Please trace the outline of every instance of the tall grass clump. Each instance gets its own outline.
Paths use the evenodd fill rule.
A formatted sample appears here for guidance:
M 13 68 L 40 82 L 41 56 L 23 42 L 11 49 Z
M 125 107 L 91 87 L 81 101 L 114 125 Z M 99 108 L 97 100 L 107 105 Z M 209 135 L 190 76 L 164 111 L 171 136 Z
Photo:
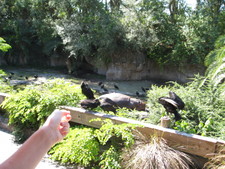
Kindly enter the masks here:
M 153 136 L 150 138 L 145 137 L 139 133 L 140 134 L 136 135 L 136 140 L 134 145 L 128 149 L 126 149 L 123 153 L 123 168 L 130 169 L 170 169 L 168 168 L 175 169 L 182 169 L 195 168 L 193 163 L 190 157 L 186 154 L 182 152 L 176 150 L 172 148 L 167 145 L 165 140 L 156 136 Z
M 204 168 L 207 169 L 224 169 L 225 167 L 225 148 L 223 148 L 220 152 L 213 157 L 212 156 L 206 164 L 205 162 Z
M 6 109 L 9 114 L 9 124 L 13 125 L 15 130 L 14 132 L 18 137 L 18 141 L 26 139 L 26 134 L 25 130 L 29 129 L 31 132 L 37 130 L 41 124 L 45 121 L 52 111 L 62 105 L 69 106 L 76 106 L 83 97 L 81 93 L 80 87 L 77 85 L 73 85 L 72 83 L 66 82 L 62 79 L 53 79 L 55 80 L 50 80 L 46 83 L 38 86 L 28 86 L 23 90 L 21 90 L 16 93 L 12 93 L 2 104 L 2 108 Z

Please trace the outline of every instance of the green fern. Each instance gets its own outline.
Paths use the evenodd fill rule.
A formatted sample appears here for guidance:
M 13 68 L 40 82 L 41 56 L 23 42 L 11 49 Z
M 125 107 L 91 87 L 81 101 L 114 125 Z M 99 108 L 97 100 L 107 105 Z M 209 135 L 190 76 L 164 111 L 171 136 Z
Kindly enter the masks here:
M 72 163 L 79 164 L 83 166 L 87 166 L 91 164 L 91 162 L 97 161 L 98 159 L 98 155 L 100 150 L 98 141 L 95 138 L 93 132 L 94 134 L 94 129 L 90 128 L 80 127 L 73 127 L 70 132 L 63 141 L 50 150 L 49 154 L 51 154 L 51 158 L 57 161 L 61 161 L 61 163 Z
M 223 81 L 225 78 L 225 42 L 225 35 L 220 37 L 219 37 L 215 44 L 216 49 L 211 52 L 206 56 L 205 61 L 205 65 L 209 67 L 207 68 L 206 72 L 206 77 L 212 80 L 215 84 L 215 86 L 216 86 L 221 83 L 223 83 Z
M 134 143 L 134 137 L 131 131 L 136 127 L 138 126 L 134 124 L 125 124 L 127 123 L 117 125 L 112 122 L 111 120 L 107 119 L 103 121 L 102 127 L 98 130 L 95 131 L 95 135 L 98 139 L 101 144 L 104 145 L 113 137 L 121 138 L 124 143 L 125 146 L 128 147 Z M 94 119 L 91 121 L 102 121 L 99 119 Z
M 103 153 L 100 157 L 101 161 L 100 161 L 99 165 L 101 169 L 121 169 L 120 160 L 120 154 L 115 147 L 111 145 L 109 149 L 103 152 Z
M 52 159 L 59 161 L 62 163 L 69 163 L 76 164 L 84 166 L 108 169 L 117 169 L 121 168 L 120 163 L 120 155 L 121 151 L 124 146 L 129 147 L 134 143 L 134 136 L 132 130 L 137 125 L 131 124 L 115 124 L 110 120 L 103 120 L 102 123 L 102 127 L 99 129 L 90 128 L 82 126 L 77 126 L 72 128 L 70 132 L 63 141 L 59 143 L 52 148 L 49 153 Z M 94 119 L 90 121 L 101 121 L 100 119 Z
M 215 48 L 218 49 L 225 46 L 225 35 L 220 36 L 216 41 L 215 44 Z

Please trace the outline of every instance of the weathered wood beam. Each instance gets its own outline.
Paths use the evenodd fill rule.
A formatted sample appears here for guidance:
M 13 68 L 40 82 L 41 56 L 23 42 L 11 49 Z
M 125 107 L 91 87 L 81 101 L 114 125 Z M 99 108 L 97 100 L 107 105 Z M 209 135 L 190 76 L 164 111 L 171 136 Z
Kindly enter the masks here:
M 61 108 L 68 110 L 71 112 L 72 119 L 71 121 L 81 124 L 97 128 L 101 128 L 101 121 L 96 121 L 90 122 L 90 120 L 97 118 L 99 118 L 103 120 L 106 119 L 111 119 L 114 123 L 115 124 L 127 123 L 138 124 L 142 125 L 144 127 L 138 127 L 137 129 L 143 134 L 147 137 L 154 135 L 164 138 L 167 141 L 168 145 L 172 147 L 181 151 L 202 157 L 207 158 L 219 152 L 220 149 L 225 147 L 225 141 L 197 135 L 193 134 L 189 134 L 171 129 L 155 125 L 140 122 L 140 121 L 133 120 L 126 118 L 110 115 L 105 114 L 97 112 L 90 111 L 80 108 L 74 107 L 62 106 Z

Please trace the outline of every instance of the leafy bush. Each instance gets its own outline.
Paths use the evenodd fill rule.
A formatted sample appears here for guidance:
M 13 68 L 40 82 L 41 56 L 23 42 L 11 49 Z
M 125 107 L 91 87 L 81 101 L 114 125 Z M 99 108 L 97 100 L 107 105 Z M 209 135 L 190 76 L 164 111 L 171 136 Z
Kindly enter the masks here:
M 220 36 L 215 43 L 215 49 L 208 54 L 205 59 L 205 65 L 208 67 L 206 72 L 206 76 L 210 79 L 215 83 L 215 85 L 222 83 L 224 83 L 225 79 L 225 35 L 221 36 Z
M 101 128 L 100 129 L 95 131 L 95 134 L 101 144 L 104 145 L 108 142 L 111 137 L 115 136 L 122 139 L 124 143 L 124 145 L 128 147 L 134 143 L 134 139 L 132 134 L 131 133 L 132 130 L 130 129 L 134 129 L 135 125 L 136 126 L 138 125 L 130 124 L 126 124 L 114 125 L 112 121 L 107 119 L 107 120 L 104 121 Z M 116 142 L 111 142 L 114 144 L 116 144 Z M 96 119 L 95 121 L 98 120 L 100 119 Z
M 39 86 L 27 86 L 25 89 L 13 94 L 2 103 L 2 107 L 9 112 L 9 124 L 12 124 L 20 135 L 24 133 L 23 129 L 27 129 L 36 130 L 45 120 L 51 112 L 59 106 L 64 105 L 76 106 L 82 97 L 80 87 L 76 85 L 72 85 L 72 84 L 59 79 L 55 79 L 49 81 L 49 82 Z M 21 139 L 23 138 L 18 138 Z
M 70 132 L 63 141 L 58 144 L 51 149 L 49 153 L 50 154 L 52 154 L 51 158 L 55 160 L 59 160 L 63 163 L 74 163 L 79 164 L 85 166 L 87 166 L 91 164 L 91 162 L 94 162 L 98 160 L 98 155 L 100 150 L 99 148 L 99 144 L 95 137 L 94 136 L 94 129 L 90 128 L 80 127 L 73 127 Z
M 118 150 L 114 149 L 116 148 L 111 145 L 109 149 L 103 152 L 101 156 L 100 155 L 100 160 L 101 160 L 99 164 L 100 165 L 102 169 L 119 169 L 121 168 L 120 161 L 120 152 L 119 154 Z
M 84 166 L 90 166 L 98 168 L 105 168 L 117 169 L 121 168 L 120 163 L 120 158 L 121 148 L 125 146 L 127 147 L 131 146 L 134 142 L 134 137 L 131 130 L 137 125 L 129 124 L 121 124 L 117 125 L 112 123 L 112 121 L 108 120 L 103 120 L 101 129 L 96 129 L 84 127 L 77 126 L 72 128 L 70 132 L 63 141 L 59 143 L 52 148 L 49 153 L 52 159 L 61 161 L 63 163 L 73 163 L 78 164 Z M 99 121 L 99 119 L 94 119 L 95 121 Z
M 158 97 L 167 96 L 169 91 L 174 91 L 177 95 L 181 97 L 185 104 L 185 109 L 179 112 L 183 118 L 182 120 L 173 123 L 173 128 L 182 131 L 190 133 L 198 134 L 204 136 L 216 137 L 218 138 L 225 139 L 224 123 L 225 113 L 225 108 L 224 95 L 222 98 L 221 93 L 224 91 L 219 88 L 215 87 L 211 81 L 207 81 L 204 77 L 196 76 L 193 81 L 184 86 L 178 84 L 174 82 L 172 83 L 173 85 L 161 87 L 153 87 L 153 90 L 150 90 L 148 94 L 148 104 L 150 107 L 152 116 L 156 116 L 154 118 L 150 118 L 149 121 L 155 124 L 159 123 L 159 120 L 161 116 L 165 115 L 165 110 L 162 105 L 157 102 Z

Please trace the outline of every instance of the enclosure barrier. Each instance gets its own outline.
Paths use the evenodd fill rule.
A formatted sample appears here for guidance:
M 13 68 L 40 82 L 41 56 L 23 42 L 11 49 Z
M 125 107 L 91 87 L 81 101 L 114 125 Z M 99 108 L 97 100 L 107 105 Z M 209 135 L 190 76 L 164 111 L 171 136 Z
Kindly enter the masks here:
M 110 119 L 115 124 L 129 123 L 142 125 L 140 126 L 142 127 L 137 127 L 138 132 L 139 131 L 147 137 L 149 137 L 153 135 L 161 137 L 165 139 L 170 147 L 172 147 L 176 149 L 190 154 L 199 156 L 204 158 L 208 158 L 219 152 L 221 149 L 225 147 L 225 141 L 197 135 L 193 134 L 189 134 L 182 132 L 177 131 L 172 129 L 166 128 L 160 126 L 149 124 L 134 120 L 126 118 L 110 115 L 97 112 L 89 111 L 81 108 L 65 106 L 61 106 L 62 109 L 69 110 L 71 113 L 72 118 L 71 121 L 77 123 L 97 128 L 101 128 L 101 121 L 94 121 L 90 122 L 90 120 L 94 119 L 99 118 L 103 120 L 106 119 Z M 10 95 L 4 93 L 0 93 L 0 104 L 4 101 L 5 97 L 8 97 Z
M 62 109 L 69 110 L 71 113 L 72 118 L 71 121 L 74 122 L 85 125 L 97 128 L 101 128 L 101 121 L 94 121 L 90 122 L 90 120 L 94 119 L 99 118 L 103 120 L 106 119 L 110 119 L 112 120 L 114 124 L 129 123 L 136 124 L 140 124 L 141 126 L 142 127 L 137 127 L 138 131 L 139 131 L 143 134 L 148 137 L 152 135 L 155 135 L 163 138 L 167 141 L 168 145 L 176 149 L 190 154 L 195 155 L 206 158 L 208 158 L 217 153 L 221 150 L 220 149 L 225 147 L 225 141 L 197 135 L 193 134 L 189 134 L 182 132 L 177 131 L 172 129 L 166 128 L 160 126 L 149 124 L 134 120 L 126 118 L 110 115 L 97 112 L 90 111 L 80 108 L 75 107 L 61 106 Z

